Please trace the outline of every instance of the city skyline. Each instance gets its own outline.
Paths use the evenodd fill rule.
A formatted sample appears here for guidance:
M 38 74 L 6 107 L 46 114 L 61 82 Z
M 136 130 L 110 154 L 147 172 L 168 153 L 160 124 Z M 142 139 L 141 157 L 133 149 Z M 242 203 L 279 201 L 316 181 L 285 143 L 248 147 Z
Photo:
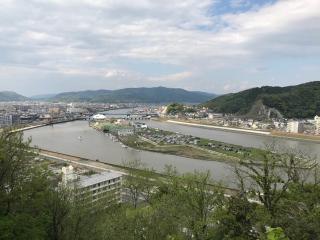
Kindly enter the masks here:
M 0 52 L 0 78 L 1 90 L 14 91 L 27 96 L 73 91 L 103 89 L 117 89 L 131 87 L 150 87 L 163 86 L 221 94 L 235 92 L 253 87 L 266 85 L 277 86 L 294 85 L 311 81 L 318 81 L 320 61 L 320 2 L 316 0 L 292 0 L 288 1 L 262 0 L 208 0 L 198 1 L 194 0 L 164 1 L 138 0 L 133 4 L 129 1 L 93 0 L 65 1 L 59 0 L 37 1 L 5 0 L 0 2 Z

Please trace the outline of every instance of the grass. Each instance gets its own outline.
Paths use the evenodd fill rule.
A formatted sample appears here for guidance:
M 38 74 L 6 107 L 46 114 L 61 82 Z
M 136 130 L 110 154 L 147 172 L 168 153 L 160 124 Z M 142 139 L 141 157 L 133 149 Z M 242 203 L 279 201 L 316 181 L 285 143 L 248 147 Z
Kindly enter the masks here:
M 188 145 L 170 145 L 164 144 L 155 146 L 138 138 L 134 136 L 124 138 L 120 139 L 123 143 L 130 147 L 137 149 L 155 152 L 174 155 L 181 156 L 189 158 L 205 160 L 222 161 L 235 161 L 236 159 L 235 157 L 226 155 L 227 154 L 212 151 L 210 152 L 206 149 L 201 149 Z

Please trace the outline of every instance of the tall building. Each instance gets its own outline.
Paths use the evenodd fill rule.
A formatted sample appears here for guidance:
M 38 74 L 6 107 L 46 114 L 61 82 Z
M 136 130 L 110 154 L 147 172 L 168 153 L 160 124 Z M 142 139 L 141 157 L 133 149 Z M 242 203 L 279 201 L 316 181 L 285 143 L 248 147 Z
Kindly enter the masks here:
M 21 123 L 20 122 L 20 116 L 15 114 L 2 114 L 4 115 L 0 115 L 0 127 L 8 127 L 13 125 Z
M 316 129 L 315 133 L 316 135 L 320 135 L 320 117 L 319 116 L 315 116 L 314 121 L 315 119 L 315 125 Z
M 303 123 L 302 123 L 298 121 L 289 121 L 287 124 L 287 132 L 292 133 L 302 133 L 303 131 Z

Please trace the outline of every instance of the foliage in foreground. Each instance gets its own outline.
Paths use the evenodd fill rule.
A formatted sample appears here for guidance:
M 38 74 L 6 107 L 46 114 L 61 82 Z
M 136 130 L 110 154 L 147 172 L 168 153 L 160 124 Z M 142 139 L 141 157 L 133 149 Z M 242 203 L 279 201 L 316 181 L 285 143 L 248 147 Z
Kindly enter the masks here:
M 34 163 L 34 154 L 30 151 L 29 142 L 24 142 L 21 133 L 10 133 L 6 131 L 0 134 L 0 239 L 48 239 L 61 240 L 66 239 L 79 240 L 83 239 L 130 240 L 142 239 L 177 240 L 191 239 L 200 240 L 218 239 L 225 240 L 252 240 L 256 239 L 267 240 L 305 239 L 307 240 L 320 239 L 320 187 L 314 165 L 293 153 L 274 155 L 262 153 L 260 161 L 264 164 L 256 165 L 245 162 L 236 167 L 239 185 L 242 190 L 230 197 L 225 195 L 221 187 L 212 184 L 209 173 L 199 173 L 180 175 L 172 168 L 166 169 L 167 178 L 156 177 L 152 170 L 146 169 L 137 161 L 128 164 L 129 167 L 141 168 L 148 171 L 131 171 L 124 185 L 127 190 L 127 203 L 104 208 L 97 206 L 93 208 L 84 207 L 86 203 L 81 199 L 74 201 L 74 192 L 57 185 L 45 167 Z

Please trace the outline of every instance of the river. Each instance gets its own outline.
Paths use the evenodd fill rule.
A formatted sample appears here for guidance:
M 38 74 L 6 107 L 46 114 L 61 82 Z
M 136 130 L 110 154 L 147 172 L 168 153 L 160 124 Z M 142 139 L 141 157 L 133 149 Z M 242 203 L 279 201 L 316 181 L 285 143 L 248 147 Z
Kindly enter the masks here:
M 177 168 L 180 173 L 192 172 L 196 170 L 201 171 L 209 170 L 214 180 L 219 181 L 230 186 L 234 186 L 233 169 L 231 166 L 225 163 L 186 158 L 177 156 L 137 150 L 122 147 L 119 143 L 113 141 L 105 134 L 92 129 L 89 125 L 87 121 L 76 121 L 56 125 L 43 127 L 25 131 L 25 137 L 32 137 L 32 144 L 41 148 L 95 160 L 98 159 L 103 162 L 118 164 L 122 164 L 123 162 L 137 159 L 159 172 L 163 171 L 166 165 L 171 165 Z M 154 121 L 145 121 L 151 127 L 207 138 L 233 144 L 243 145 L 249 147 L 257 147 L 262 148 L 265 143 L 269 143 L 273 141 L 272 137 L 218 130 L 201 128 L 170 123 Z M 285 139 L 277 139 L 278 143 L 284 146 L 302 150 L 312 155 L 320 156 L 320 144 L 314 142 L 300 141 Z M 125 110 L 117 110 L 116 113 L 123 114 Z
M 219 181 L 232 187 L 234 181 L 232 177 L 232 167 L 224 163 L 212 161 L 199 160 L 176 156 L 151 152 L 137 150 L 128 148 L 124 148 L 117 142 L 113 142 L 108 135 L 93 129 L 89 126 L 87 121 L 76 121 L 66 123 L 32 129 L 24 132 L 24 137 L 32 137 L 32 144 L 41 148 L 77 156 L 87 158 L 94 160 L 99 159 L 99 161 L 108 163 L 121 164 L 126 161 L 138 159 L 145 163 L 148 167 L 160 172 L 164 170 L 166 165 L 170 165 L 175 166 L 180 173 L 192 172 L 196 170 L 201 171 L 210 171 L 214 180 Z M 80 135 L 82 139 L 78 139 Z
M 263 148 L 268 144 L 276 142 L 276 144 L 285 148 L 290 148 L 294 149 L 299 150 L 311 156 L 317 158 L 320 162 L 320 142 L 311 141 L 305 140 L 299 140 L 284 138 L 248 133 L 229 131 L 219 130 L 210 128 L 204 128 L 192 126 L 187 126 L 179 124 L 157 121 L 143 121 L 149 126 L 153 128 L 158 128 L 164 130 L 175 132 L 179 132 L 183 134 L 206 138 L 227 143 L 244 146 L 246 147 Z M 129 110 L 127 109 L 122 109 L 120 110 L 116 110 L 104 112 L 104 114 L 112 113 L 110 114 L 120 114 L 116 117 L 121 117 L 126 116 Z

